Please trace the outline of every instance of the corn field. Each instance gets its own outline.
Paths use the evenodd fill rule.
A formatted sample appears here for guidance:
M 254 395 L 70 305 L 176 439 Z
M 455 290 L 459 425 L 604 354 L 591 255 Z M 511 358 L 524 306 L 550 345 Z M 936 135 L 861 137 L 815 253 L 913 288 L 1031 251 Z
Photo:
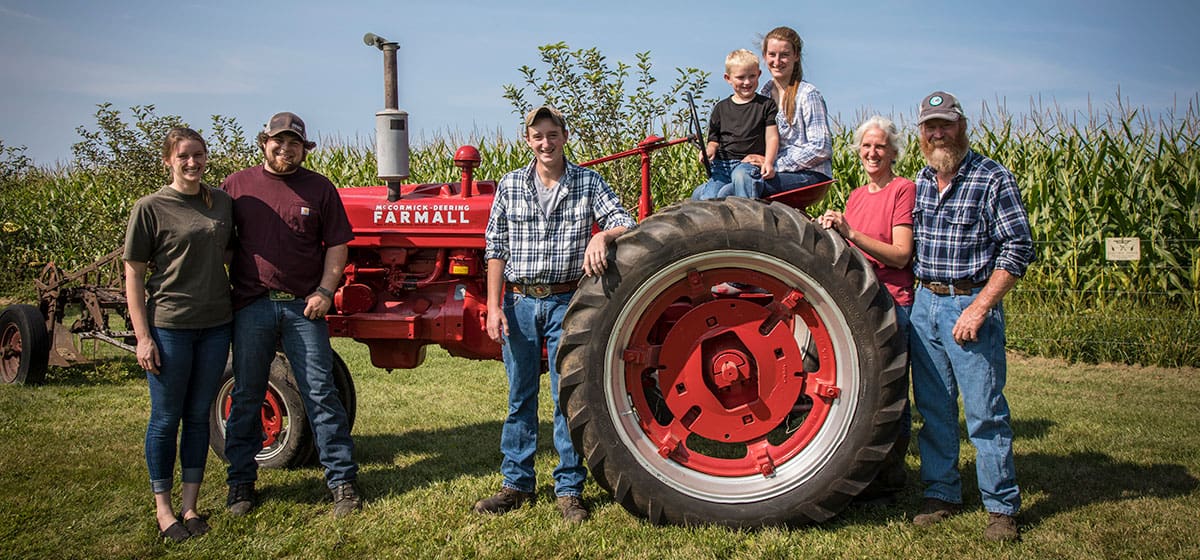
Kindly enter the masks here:
M 1183 113 L 1155 120 L 1123 108 L 1080 116 L 1047 110 L 1019 118 L 992 113 L 971 124 L 972 148 L 1004 164 L 1017 176 L 1029 214 L 1037 249 L 1037 261 L 1005 301 L 1011 347 L 1031 353 L 1061 356 L 1075 360 L 1200 366 L 1200 116 L 1195 98 Z M 83 168 L 6 173 L 0 189 L 0 292 L 28 300 L 36 271 L 52 258 L 67 270 L 86 264 L 120 244 L 132 202 L 158 187 L 161 183 L 130 184 L 122 176 Z M 476 144 L 483 159 L 475 177 L 492 180 L 532 160 L 523 140 L 496 135 L 483 138 L 438 137 L 421 141 L 411 154 L 411 183 L 458 181 L 452 157 L 460 144 Z M 695 148 L 685 144 L 653 153 L 653 196 L 660 207 L 686 198 L 704 178 Z M 307 165 L 345 187 L 377 184 L 373 148 L 359 143 L 336 143 L 309 153 Z M 835 127 L 834 171 L 837 182 L 827 198 L 809 211 L 814 214 L 843 205 L 850 191 L 867 180 L 850 145 L 854 122 Z M 640 186 L 637 157 L 597 166 L 629 208 L 635 208 Z M 1105 260 L 1105 238 L 1134 237 L 1141 240 L 1141 259 L 1125 263 Z M 222 171 L 257 163 L 257 150 L 232 140 L 223 156 Z M 923 165 L 915 134 L 909 130 L 905 154 L 897 163 L 896 173 L 912 178 Z M 662 130 L 660 136 L 678 137 L 682 130 Z M 223 176 L 208 176 L 209 184 L 219 184 Z M 568 147 L 568 153 L 586 153 L 577 145 Z

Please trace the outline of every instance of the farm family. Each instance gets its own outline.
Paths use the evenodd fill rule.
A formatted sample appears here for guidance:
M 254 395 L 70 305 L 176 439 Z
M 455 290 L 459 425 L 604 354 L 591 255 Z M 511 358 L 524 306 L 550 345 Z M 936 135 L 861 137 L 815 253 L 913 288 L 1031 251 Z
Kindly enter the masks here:
M 172 182 L 135 203 L 129 219 L 123 255 L 130 316 L 137 340 L 137 362 L 147 373 L 151 406 L 144 449 L 160 537 L 177 543 L 212 530 L 196 508 L 209 446 L 209 411 L 231 350 L 235 387 L 225 429 L 229 515 L 244 516 L 258 506 L 256 454 L 262 445 L 261 407 L 277 346 L 288 358 L 313 434 L 336 518 L 363 507 L 349 422 L 333 378 L 333 354 L 326 324 L 354 232 L 332 182 L 301 164 L 314 147 L 299 116 L 285 112 L 273 115 L 257 138 L 264 162 L 230 175 L 218 189 L 201 183 L 209 152 L 202 136 L 187 128 L 171 129 L 161 149 Z M 988 518 L 983 534 L 988 540 L 1017 541 L 1020 493 L 1015 474 L 1009 409 L 1003 393 L 1006 377 L 1003 297 L 1034 259 L 1030 230 L 1016 181 L 1007 168 L 969 148 L 966 116 L 956 96 L 939 90 L 920 100 L 917 123 L 920 148 L 927 164 L 912 181 L 892 171 L 902 149 L 896 125 L 880 115 L 865 120 L 854 133 L 854 146 L 870 182 L 853 190 L 843 211 L 828 211 L 816 220 L 863 252 L 895 303 L 897 322 L 908 341 L 913 401 L 924 422 L 917 438 L 924 500 L 911 522 L 930 527 L 962 510 L 958 423 L 960 392 L 968 436 L 975 448 L 978 487 Z M 564 314 L 581 278 L 603 274 L 612 241 L 637 225 L 602 176 L 565 159 L 570 128 L 563 113 L 544 105 L 525 114 L 523 137 L 533 154 L 530 164 L 506 174 L 498 184 L 486 230 L 487 335 L 500 344 L 510 392 L 500 440 L 500 491 L 473 504 L 475 513 L 501 514 L 534 502 L 542 347 L 548 352 L 554 447 L 560 459 L 553 473 L 556 507 L 567 522 L 579 523 L 590 517 L 582 495 L 587 472 L 559 404 L 556 359 Z M 778 27 L 763 36 L 761 55 L 771 76 L 759 89 L 760 57 L 749 50 L 736 50 L 726 58 L 724 77 L 734 92 L 713 107 L 703 156 L 711 162 L 711 180 L 697 187 L 692 198 L 765 197 L 831 180 L 832 141 L 823 96 L 802 74 L 802 40 L 792 28 Z M 890 501 L 906 484 L 904 458 L 910 441 L 911 413 L 905 406 L 901 431 L 877 478 L 857 498 Z M 565 209 L 586 208 L 600 228 L 579 227 Z M 753 285 L 726 283 L 712 289 L 727 295 L 756 291 Z M 181 472 L 180 504 L 173 503 L 176 454 Z

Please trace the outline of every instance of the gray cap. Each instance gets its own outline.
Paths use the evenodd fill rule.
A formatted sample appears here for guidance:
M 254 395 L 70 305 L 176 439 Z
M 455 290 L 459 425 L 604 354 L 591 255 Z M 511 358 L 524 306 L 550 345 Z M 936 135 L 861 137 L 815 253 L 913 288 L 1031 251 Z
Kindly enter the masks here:
M 959 101 L 952 94 L 942 91 L 935 91 L 924 98 L 920 105 L 917 125 L 932 119 L 942 119 L 950 121 L 957 121 L 961 118 L 965 118 L 965 114 Z
M 524 120 L 526 128 L 533 126 L 534 122 L 540 118 L 550 118 L 554 124 L 565 130 L 567 129 L 565 119 L 561 112 L 547 105 L 543 105 L 532 110 L 527 113 Z
M 272 116 L 268 124 L 264 127 L 264 131 L 268 137 L 273 137 L 283 132 L 291 132 L 298 135 L 302 141 L 308 142 L 305 131 L 305 125 L 302 119 L 295 114 L 290 112 L 281 112 Z

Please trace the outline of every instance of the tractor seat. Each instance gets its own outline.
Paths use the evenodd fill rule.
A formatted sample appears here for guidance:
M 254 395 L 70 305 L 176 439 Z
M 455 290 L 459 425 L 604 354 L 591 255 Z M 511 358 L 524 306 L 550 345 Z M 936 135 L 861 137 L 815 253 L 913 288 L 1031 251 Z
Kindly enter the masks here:
M 829 187 L 836 181 L 833 179 L 803 186 L 766 197 L 767 200 L 784 204 L 799 210 L 803 210 L 812 204 L 820 200 L 827 192 Z

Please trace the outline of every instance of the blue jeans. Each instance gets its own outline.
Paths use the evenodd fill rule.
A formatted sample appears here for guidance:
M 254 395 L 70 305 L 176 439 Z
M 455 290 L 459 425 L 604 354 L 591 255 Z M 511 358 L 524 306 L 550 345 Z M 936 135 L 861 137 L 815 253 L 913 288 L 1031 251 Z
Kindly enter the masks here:
M 209 447 L 209 411 L 219 386 L 229 353 L 231 326 L 227 324 L 201 329 L 175 329 L 151 327 L 150 333 L 159 351 L 160 363 L 158 375 L 147 372 L 151 406 L 145 441 L 145 455 L 153 493 L 170 492 L 172 488 L 177 436 L 182 483 L 202 483 Z
M 758 179 L 759 183 L 755 186 L 761 197 L 765 197 L 802 187 L 830 180 L 830 178 L 822 173 L 810 170 L 803 170 L 795 172 L 777 172 L 775 176 L 767 180 Z
M 332 488 L 342 483 L 356 480 L 358 468 L 352 457 L 353 446 L 348 419 L 332 375 L 332 355 L 327 324 L 324 319 L 310 320 L 303 315 L 306 302 L 301 298 L 291 301 L 273 301 L 265 296 L 234 312 L 233 367 L 235 382 L 231 409 L 226 426 L 227 483 L 231 485 L 254 482 L 257 478 L 256 454 L 262 449 L 263 433 L 261 410 L 266 392 L 271 363 L 275 359 L 277 345 L 281 345 L 291 367 L 317 447 L 320 461 L 324 467 L 327 486 Z
M 976 471 L 983 504 L 988 512 L 1014 515 L 1020 508 L 1020 492 L 1016 483 L 1009 409 L 1002 391 L 1006 382 L 1005 327 L 1002 306 L 998 305 L 988 312 L 975 341 L 960 345 L 953 339 L 952 330 L 961 313 L 978 296 L 979 288 L 959 294 L 940 296 L 921 286 L 917 291 L 911 317 L 912 322 L 910 351 L 913 388 L 917 412 L 924 418 L 924 425 L 918 435 L 921 463 L 921 477 L 926 486 L 924 496 L 954 503 L 962 503 L 961 479 L 958 470 L 959 448 L 957 396 L 961 391 L 968 436 L 976 450 Z
M 537 445 L 538 423 L 538 399 L 542 361 L 542 343 L 544 339 L 549 359 L 550 389 L 554 404 L 553 423 L 553 442 L 559 456 L 559 463 L 553 472 L 556 496 L 581 496 L 586 476 L 586 469 L 571 440 L 566 419 L 559 405 L 559 378 L 555 358 L 562 329 L 562 321 L 571 298 L 571 293 L 557 294 L 539 299 L 505 291 L 504 309 L 509 331 L 503 346 L 503 357 L 509 384 L 509 412 L 502 427 L 500 448 L 503 455 L 501 470 L 504 479 L 503 486 L 523 492 L 533 492 L 535 488 L 534 459 Z
M 705 200 L 733 196 L 739 196 L 749 198 L 758 198 L 758 192 L 755 186 L 761 177 L 759 167 L 736 160 L 712 160 L 711 165 L 712 176 L 708 181 L 695 189 L 691 198 L 695 200 Z

